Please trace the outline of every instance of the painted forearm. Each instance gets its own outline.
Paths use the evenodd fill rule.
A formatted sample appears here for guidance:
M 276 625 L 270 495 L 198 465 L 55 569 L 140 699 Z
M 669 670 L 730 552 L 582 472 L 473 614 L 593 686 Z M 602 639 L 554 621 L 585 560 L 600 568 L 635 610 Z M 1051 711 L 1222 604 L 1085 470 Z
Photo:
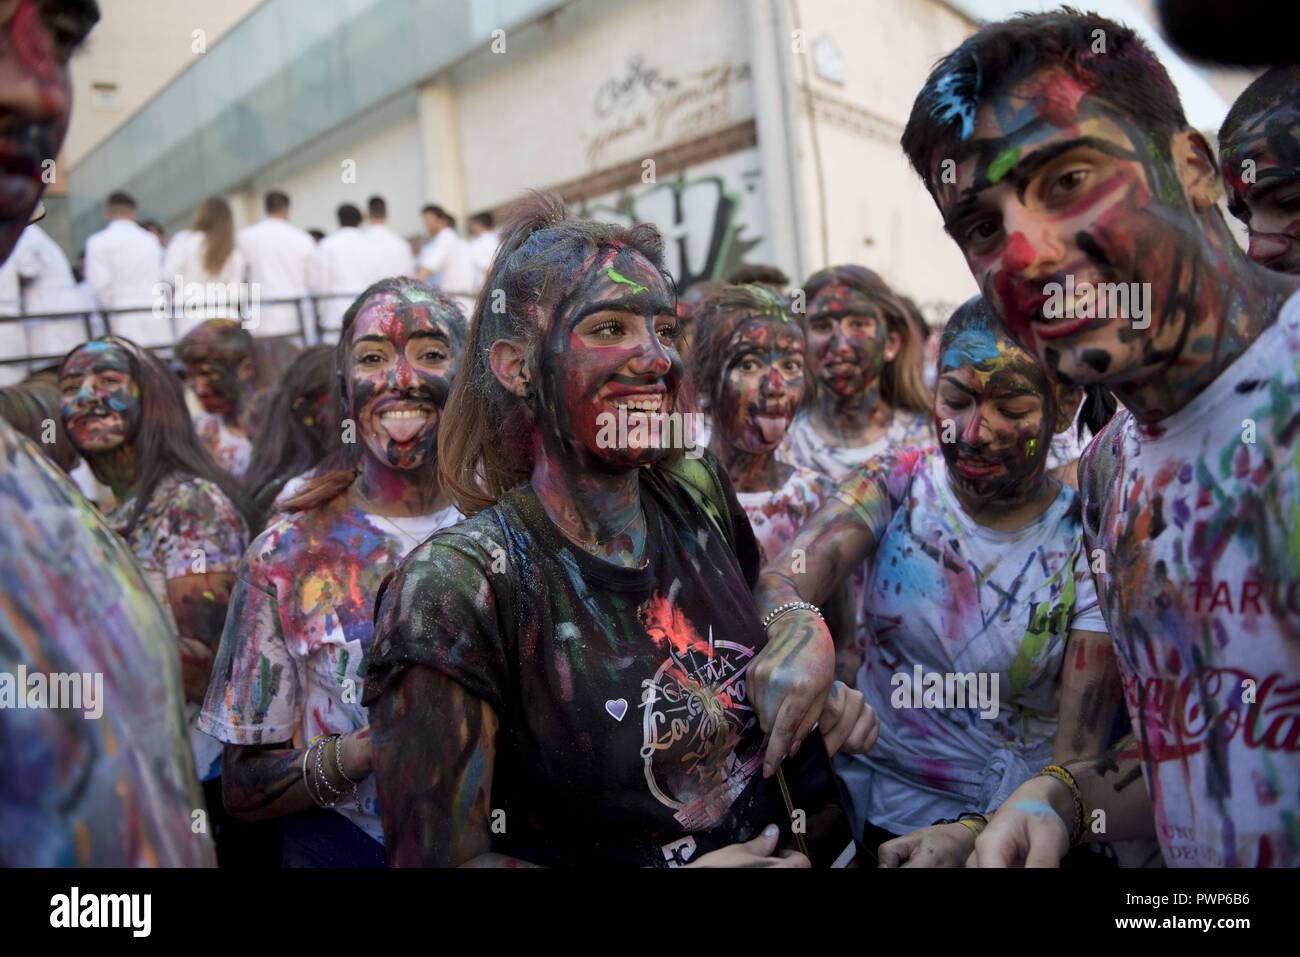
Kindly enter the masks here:
M 1086 839 L 1102 842 L 1148 839 L 1155 836 L 1153 809 L 1143 777 L 1143 770 L 1135 737 L 1131 734 L 1098 756 L 1070 762 L 1065 766 L 1075 778 L 1088 812 L 1088 820 L 1084 822 Z M 1061 785 L 1060 790 L 1066 792 L 1068 808 L 1068 789 Z M 1099 809 L 1105 816 L 1096 816 Z
M 761 614 L 785 602 L 802 600 L 817 604 L 825 602 L 874 548 L 875 537 L 853 509 L 834 499 L 812 516 L 776 558 L 767 563 L 760 574 L 754 593 Z
M 281 817 L 317 806 L 304 783 L 303 765 L 305 749 L 271 746 L 265 747 L 226 744 L 223 752 L 222 779 L 223 803 L 232 815 L 243 820 L 263 820 Z M 339 782 L 332 774 L 330 780 L 337 787 Z
M 1125 708 L 1122 685 L 1110 637 L 1107 633 L 1074 631 L 1065 650 L 1054 757 L 1057 764 L 1102 753 L 1113 739 L 1113 732 Z
M 443 674 L 419 664 L 411 668 L 370 705 L 375 776 L 388 856 L 391 866 L 497 866 L 490 854 L 492 813 L 489 807 L 498 719 L 489 705 Z

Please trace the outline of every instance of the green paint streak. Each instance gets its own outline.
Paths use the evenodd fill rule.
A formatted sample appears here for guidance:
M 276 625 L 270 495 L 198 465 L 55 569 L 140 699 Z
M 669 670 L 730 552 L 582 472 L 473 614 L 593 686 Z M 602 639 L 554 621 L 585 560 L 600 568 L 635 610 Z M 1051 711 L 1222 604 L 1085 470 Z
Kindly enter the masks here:
M 647 287 L 641 285 L 617 272 L 613 267 L 608 267 L 607 272 L 608 278 L 614 282 L 628 285 L 632 287 L 634 295 L 645 291 Z
M 1018 160 L 1020 151 L 1019 147 L 1010 147 L 995 158 L 990 165 L 988 174 L 990 183 L 997 184 Z
M 1033 663 L 1055 633 L 1065 637 L 1066 624 L 1076 599 L 1076 586 L 1070 567 L 1066 566 L 1061 573 L 1064 578 L 1065 586 L 1056 604 L 1052 605 L 1045 603 L 1039 604 L 1032 612 L 1031 621 L 1021 645 L 1009 669 L 1012 696 L 1016 696 L 1026 688 L 1033 672 Z
M 346 674 L 347 666 L 350 655 L 346 648 L 341 648 L 337 668 L 337 680 L 339 684 L 343 683 Z
M 272 684 L 271 663 L 267 657 L 261 656 L 259 660 L 259 697 L 256 711 L 257 715 L 265 715 L 272 698 Z
M 1026 455 L 1031 458 L 1037 455 L 1038 447 L 1038 442 L 1036 438 L 1030 438 L 1026 444 Z

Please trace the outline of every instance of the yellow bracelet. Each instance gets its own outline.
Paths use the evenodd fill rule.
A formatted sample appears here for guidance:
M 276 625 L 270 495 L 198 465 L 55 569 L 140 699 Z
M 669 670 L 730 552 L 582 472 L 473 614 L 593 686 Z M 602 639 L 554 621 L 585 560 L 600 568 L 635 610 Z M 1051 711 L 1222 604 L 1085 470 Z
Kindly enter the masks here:
M 1062 766 L 1056 765 L 1049 765 L 1039 772 L 1039 776 L 1048 776 L 1060 781 L 1068 787 L 1072 795 L 1075 812 L 1075 818 L 1071 833 L 1070 846 L 1081 844 L 1085 831 L 1085 823 L 1088 817 L 1085 803 L 1082 794 L 1072 773 Z
M 968 828 L 976 838 L 981 834 L 987 822 L 974 818 L 960 818 L 955 822 Z

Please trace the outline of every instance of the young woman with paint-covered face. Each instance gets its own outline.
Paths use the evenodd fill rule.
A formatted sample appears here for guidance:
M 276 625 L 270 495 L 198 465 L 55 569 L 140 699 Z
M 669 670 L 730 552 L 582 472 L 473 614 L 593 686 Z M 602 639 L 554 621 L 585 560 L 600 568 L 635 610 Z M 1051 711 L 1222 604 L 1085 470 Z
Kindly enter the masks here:
M 177 344 L 176 354 L 203 410 L 193 416 L 196 433 L 217 464 L 241 481 L 248 471 L 252 452 L 247 395 L 255 374 L 252 336 L 234 319 L 209 319 L 191 329 Z
M 108 336 L 88 342 L 69 353 L 60 368 L 61 418 L 68 438 L 100 482 L 111 488 L 116 503 L 105 519 L 128 543 L 176 630 L 196 768 L 212 802 L 221 775 L 221 747 L 199 729 L 197 721 L 238 565 L 249 537 L 235 481 L 216 466 L 195 436 L 179 382 L 154 355 L 123 338 Z
M 726 286 L 699 304 L 711 319 L 699 329 L 692 358 L 692 380 L 713 414 L 710 450 L 724 466 L 755 531 L 764 558 L 776 555 L 803 522 L 826 499 L 834 483 L 823 474 L 778 460 L 776 453 L 794 416 L 803 408 L 811 391 L 807 368 L 805 333 L 781 296 L 759 285 Z
M 959 308 L 944 331 L 933 419 L 940 446 L 889 453 L 859 468 L 764 571 L 758 591 L 763 608 L 794 600 L 819 601 L 860 562 L 869 566 L 858 619 L 865 657 L 856 686 L 882 717 L 881 739 L 871 754 L 836 759 L 859 832 L 870 845 L 903 834 L 880 848 L 882 863 L 961 865 L 974 846 L 974 827 L 953 822 L 962 812 L 989 813 L 1018 785 L 1045 766 L 1104 746 L 1123 699 L 1082 540 L 1078 496 L 1045 474 L 1050 435 L 1070 425 L 1079 393 L 1049 384 L 1041 364 L 1013 344 L 981 298 Z M 959 699 L 943 683 L 947 675 L 974 675 Z
M 862 463 L 887 450 L 932 441 L 929 431 L 930 395 L 923 384 L 918 357 L 923 345 L 912 329 L 903 304 L 879 275 L 859 265 L 842 265 L 820 270 L 806 281 L 802 290 L 806 304 L 809 350 L 819 387 L 812 407 L 794 419 L 782 448 L 782 456 L 795 464 L 818 471 L 838 481 Z
M 373 631 L 373 604 L 381 581 L 425 536 L 462 518 L 443 493 L 436 467 L 436 437 L 466 333 L 458 306 L 445 295 L 415 280 L 389 279 L 370 286 L 346 311 L 336 352 L 338 419 L 345 428 L 342 469 L 322 472 L 284 504 L 289 516 L 272 524 L 251 544 L 239 573 L 201 721 L 205 731 L 226 743 L 225 803 L 232 813 L 251 820 L 285 817 L 284 862 L 287 866 L 383 866 L 385 858 L 371 769 L 369 720 L 359 698 Z
M 285 370 L 269 400 L 263 422 L 253 446 L 250 469 L 244 480 L 251 500 L 250 510 L 255 529 L 259 531 L 265 526 L 267 518 L 279 510 L 279 505 L 302 489 L 326 457 L 339 450 L 342 424 L 337 421 L 335 348 L 324 343 L 307 348 L 297 355 Z
M 399 865 L 519 864 L 635 866 L 693 864 L 800 865 L 806 858 L 776 851 L 776 820 L 786 814 L 775 782 L 764 776 L 763 730 L 754 704 L 757 661 L 767 642 L 749 591 L 758 563 L 756 542 L 724 473 L 709 454 L 694 458 L 632 437 L 676 411 L 684 369 L 674 346 L 678 324 L 657 230 L 568 220 L 560 200 L 537 195 L 524 202 L 508 227 L 485 288 L 503 292 L 505 311 L 495 311 L 491 294 L 480 299 L 464 367 L 454 389 L 439 450 L 443 479 L 471 519 L 433 537 L 409 556 L 382 596 L 364 698 L 373 719 L 375 771 L 391 863 Z M 827 746 L 862 749 L 874 734 L 874 717 L 848 689 L 839 687 L 819 711 Z M 625 443 L 610 442 L 607 424 L 622 414 L 631 420 Z

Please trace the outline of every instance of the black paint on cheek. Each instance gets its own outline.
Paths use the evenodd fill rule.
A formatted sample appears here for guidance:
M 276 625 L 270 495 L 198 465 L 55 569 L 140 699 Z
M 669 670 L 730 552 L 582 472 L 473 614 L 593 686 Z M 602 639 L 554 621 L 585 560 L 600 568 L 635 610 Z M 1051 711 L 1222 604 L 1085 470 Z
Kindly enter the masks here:
M 1109 368 L 1111 361 L 1111 356 L 1103 350 L 1095 349 L 1085 349 L 1081 355 L 1081 361 L 1099 373 L 1105 373 Z
M 354 418 L 358 417 L 365 408 L 382 389 L 382 384 L 376 382 L 369 378 L 355 377 L 351 379 L 351 393 L 350 410 Z

